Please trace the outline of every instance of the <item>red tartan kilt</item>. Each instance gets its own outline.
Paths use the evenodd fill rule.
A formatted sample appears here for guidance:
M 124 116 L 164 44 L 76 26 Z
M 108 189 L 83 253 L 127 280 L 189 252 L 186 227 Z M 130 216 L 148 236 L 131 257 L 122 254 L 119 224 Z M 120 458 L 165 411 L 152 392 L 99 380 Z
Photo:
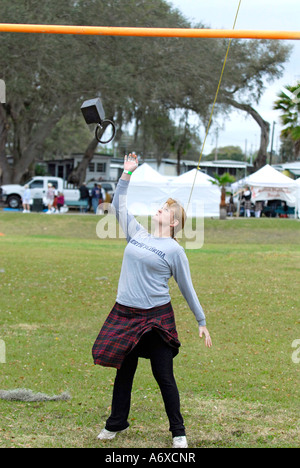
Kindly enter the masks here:
M 171 303 L 150 309 L 140 309 L 127 307 L 116 303 L 107 318 L 94 344 L 92 352 L 95 364 L 107 367 L 112 367 L 120 369 L 124 359 L 136 346 L 140 341 L 143 335 L 153 329 L 159 332 L 162 338 L 172 347 L 174 356 L 178 355 L 178 350 L 181 345 L 178 339 L 176 328 L 174 313 Z M 149 357 L 143 353 L 142 357 Z

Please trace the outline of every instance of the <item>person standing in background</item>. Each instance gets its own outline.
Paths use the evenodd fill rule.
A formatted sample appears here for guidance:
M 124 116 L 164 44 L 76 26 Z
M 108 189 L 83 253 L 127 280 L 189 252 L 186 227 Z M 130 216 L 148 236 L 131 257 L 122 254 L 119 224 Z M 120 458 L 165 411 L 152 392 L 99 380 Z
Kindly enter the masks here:
M 79 189 L 80 193 L 80 199 L 81 201 L 85 201 L 87 204 L 88 205 L 84 208 L 85 207 L 81 207 L 81 212 L 85 212 L 85 214 L 88 210 L 90 205 L 90 196 L 89 191 L 87 187 L 85 182 L 84 182 Z
M 31 193 L 30 189 L 28 185 L 27 186 L 26 184 L 25 189 L 22 199 L 23 205 L 23 213 L 30 213 L 30 207 L 31 197 Z
M 64 206 L 65 200 L 63 193 L 59 192 L 58 194 L 57 201 L 57 209 L 59 213 L 61 212 L 61 208 L 65 207 Z
M 97 214 L 97 213 L 99 202 L 101 195 L 101 190 L 96 182 L 92 191 L 92 206 L 95 214 Z
M 48 186 L 48 190 L 46 196 L 46 203 L 48 207 L 48 211 L 47 214 L 51 214 L 52 212 L 55 195 L 55 190 L 51 183 L 49 183 Z
M 251 187 L 246 187 L 246 189 L 243 196 L 244 196 L 245 204 L 245 211 L 246 217 L 250 218 L 251 216 L 251 209 L 252 205 L 251 202 L 252 194 L 250 188 Z

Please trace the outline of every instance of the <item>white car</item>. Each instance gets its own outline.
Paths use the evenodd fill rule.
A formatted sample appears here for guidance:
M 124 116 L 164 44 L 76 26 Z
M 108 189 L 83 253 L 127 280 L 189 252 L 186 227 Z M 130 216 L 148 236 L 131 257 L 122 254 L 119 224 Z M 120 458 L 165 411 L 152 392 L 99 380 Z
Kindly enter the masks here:
M 56 192 L 56 193 L 61 192 L 64 194 L 65 200 L 69 205 L 72 202 L 76 202 L 80 200 L 80 191 L 77 189 L 71 189 L 67 188 L 67 183 L 63 179 L 55 177 L 35 177 L 25 184 L 26 186 L 27 184 L 31 192 L 31 200 L 38 199 L 45 200 L 48 188 L 48 184 L 52 184 Z M 9 208 L 17 209 L 21 207 L 22 203 L 22 197 L 25 190 L 25 186 L 17 185 L 4 185 L 0 188 L 0 192 L 2 196 L 2 201 L 7 204 Z

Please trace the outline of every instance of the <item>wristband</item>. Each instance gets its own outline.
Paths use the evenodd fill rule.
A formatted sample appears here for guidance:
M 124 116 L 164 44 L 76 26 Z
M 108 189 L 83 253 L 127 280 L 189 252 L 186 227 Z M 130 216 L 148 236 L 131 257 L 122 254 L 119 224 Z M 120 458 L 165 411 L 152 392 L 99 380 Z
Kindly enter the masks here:
M 124 173 L 131 175 L 133 174 L 133 172 L 126 170 L 124 170 Z

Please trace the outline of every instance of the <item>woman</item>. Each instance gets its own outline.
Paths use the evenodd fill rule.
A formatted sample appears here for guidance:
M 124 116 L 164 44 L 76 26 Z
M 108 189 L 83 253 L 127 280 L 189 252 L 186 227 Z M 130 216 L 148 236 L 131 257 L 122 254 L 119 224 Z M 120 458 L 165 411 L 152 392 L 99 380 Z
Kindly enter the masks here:
M 46 196 L 46 203 L 48 207 L 48 209 L 47 214 L 51 214 L 52 212 L 55 195 L 55 190 L 52 184 L 50 183 L 48 183 L 48 190 Z
M 183 418 L 180 411 L 180 399 L 173 371 L 173 358 L 177 355 L 180 345 L 176 329 L 174 315 L 169 294 L 168 281 L 173 275 L 184 297 L 187 301 L 199 324 L 200 337 L 205 336 L 205 343 L 208 347 L 212 346 L 211 338 L 206 327 L 205 316 L 192 284 L 188 260 L 183 249 L 177 242 L 175 238 L 176 233 L 184 227 L 185 213 L 182 207 L 170 198 L 153 218 L 154 228 L 153 236 L 148 233 L 127 210 L 126 197 L 131 175 L 138 166 L 137 155 L 125 156 L 124 171 L 118 184 L 113 203 L 119 223 L 126 235 L 128 244 L 125 250 L 116 303 L 108 317 L 93 347 L 94 364 L 118 368 L 114 386 L 111 414 L 104 428 L 97 438 L 101 440 L 109 440 L 129 427 L 128 418 L 130 408 L 132 384 L 137 367 L 139 356 L 150 359 L 153 374 L 160 388 L 173 437 L 173 448 L 188 448 Z
M 65 201 L 64 194 L 62 192 L 58 192 L 57 203 L 57 209 L 60 214 L 62 208 L 64 207 Z
M 31 191 L 28 185 L 25 185 L 25 190 L 22 198 L 23 208 L 23 213 L 30 213 L 31 194 Z
M 251 210 L 252 206 L 251 202 L 252 194 L 250 188 L 251 187 L 246 187 L 246 191 L 244 192 L 245 208 L 246 217 L 250 218 L 251 216 Z

